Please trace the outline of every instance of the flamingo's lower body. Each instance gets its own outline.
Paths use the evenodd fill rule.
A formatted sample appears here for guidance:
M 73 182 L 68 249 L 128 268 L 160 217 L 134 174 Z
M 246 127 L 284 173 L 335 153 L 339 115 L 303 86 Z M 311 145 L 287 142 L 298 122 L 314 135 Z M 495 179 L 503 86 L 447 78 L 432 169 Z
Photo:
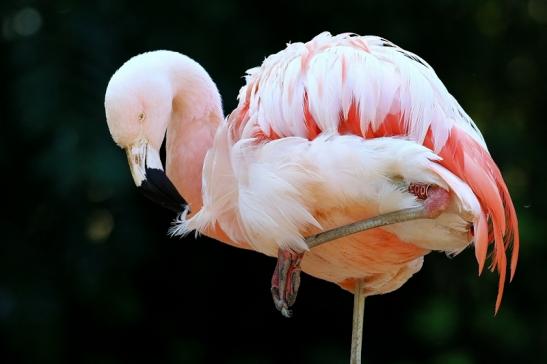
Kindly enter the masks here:
M 300 284 L 301 262 L 305 253 L 296 253 L 290 250 L 279 249 L 277 263 L 272 278 L 271 292 L 275 306 L 285 317 L 291 317 L 291 312 L 289 309 L 295 302 Z M 423 216 L 430 218 L 438 217 L 447 207 L 450 201 L 450 194 L 445 190 L 437 186 L 421 184 L 411 184 L 408 191 L 415 194 L 417 198 L 424 200 L 423 210 L 424 210 Z M 390 216 L 385 216 L 381 223 L 386 225 L 401 221 L 401 216 L 390 214 Z M 340 236 L 346 235 L 343 231 L 345 227 L 343 226 L 332 231 L 339 231 Z M 323 242 L 330 242 L 336 234 L 332 234 L 332 237 Z M 414 218 L 405 217 L 409 220 L 413 220 Z
M 244 242 L 248 247 L 278 259 L 272 282 L 272 294 L 276 307 L 287 316 L 298 292 L 301 270 L 313 276 L 336 283 L 346 290 L 354 292 L 355 281 L 362 281 L 364 294 L 371 295 L 387 293 L 396 290 L 422 267 L 423 256 L 434 250 L 455 254 L 464 249 L 473 240 L 471 226 L 480 212 L 478 201 L 467 185 L 437 162 L 440 158 L 430 150 L 412 141 L 393 137 L 367 140 L 353 135 L 322 135 L 312 140 L 296 137 L 265 141 L 250 139 L 233 140 L 226 125 L 221 125 L 217 131 L 214 146 L 206 156 L 203 169 L 203 208 L 190 218 L 180 220 L 174 232 L 181 235 L 192 230 L 203 231 L 212 226 L 220 228 L 232 242 Z M 412 221 L 401 220 L 390 222 L 381 228 L 362 231 L 310 249 L 306 242 L 306 237 L 358 221 L 412 208 L 422 208 L 425 213 L 420 219 Z

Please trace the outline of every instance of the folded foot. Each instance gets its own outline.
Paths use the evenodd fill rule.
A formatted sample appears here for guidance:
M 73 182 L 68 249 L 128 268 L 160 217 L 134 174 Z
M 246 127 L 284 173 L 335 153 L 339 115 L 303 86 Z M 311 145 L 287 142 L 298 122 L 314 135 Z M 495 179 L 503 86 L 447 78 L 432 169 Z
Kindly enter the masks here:
M 301 270 L 300 265 L 303 255 L 303 253 L 298 254 L 288 250 L 279 249 L 277 263 L 272 278 L 272 283 L 271 290 L 275 306 L 281 313 L 284 317 L 291 317 L 292 313 L 289 309 L 295 302 L 300 283 L 300 274 Z

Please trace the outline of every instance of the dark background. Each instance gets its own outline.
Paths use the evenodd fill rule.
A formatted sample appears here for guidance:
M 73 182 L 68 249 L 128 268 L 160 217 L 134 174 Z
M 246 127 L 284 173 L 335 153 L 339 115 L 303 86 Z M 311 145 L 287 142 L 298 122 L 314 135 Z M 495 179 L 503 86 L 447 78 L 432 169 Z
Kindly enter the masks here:
M 305 275 L 293 319 L 284 319 L 274 309 L 268 287 L 275 260 L 253 252 L 239 250 L 204 238 L 179 240 L 165 237 L 172 215 L 141 197 L 134 187 L 123 152 L 112 143 L 104 120 L 103 97 L 109 77 L 128 58 L 146 50 L 169 49 L 183 52 L 202 63 L 220 88 L 226 113 L 234 108 L 243 73 L 291 41 L 306 41 L 322 31 L 380 35 L 424 57 L 480 127 L 506 179 L 516 205 L 521 227 L 521 254 L 516 278 L 507 288 L 500 314 L 493 318 L 497 276 L 488 271 L 479 278 L 472 248 L 452 260 L 435 252 L 426 257 L 424 269 L 395 293 L 368 298 L 365 317 L 364 356 L 367 363 L 547 363 L 546 246 L 545 182 L 547 3 L 543 1 L 304 1 L 300 2 L 158 1 L 25 1 L 9 0 L 0 2 L 1 127 L 0 142 L 2 216 L 0 252 L 0 363 L 348 363 L 351 331 L 352 296 L 334 285 Z

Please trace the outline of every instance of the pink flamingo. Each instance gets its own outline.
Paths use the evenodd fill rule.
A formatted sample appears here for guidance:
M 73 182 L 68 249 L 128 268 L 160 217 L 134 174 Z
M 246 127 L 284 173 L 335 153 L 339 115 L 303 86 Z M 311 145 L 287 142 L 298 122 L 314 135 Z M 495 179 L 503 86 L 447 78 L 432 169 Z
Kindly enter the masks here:
M 421 268 L 424 255 L 435 250 L 454 255 L 473 243 L 480 275 L 492 245 L 490 269 L 500 272 L 495 312 L 500 308 L 507 268 L 506 251 L 512 246 L 510 278 L 514 276 L 518 257 L 519 239 L 517 218 L 509 192 L 478 128 L 442 84 L 431 67 L 423 59 L 380 37 L 322 33 L 307 43 L 293 43 L 279 53 L 269 56 L 260 67 L 248 70 L 245 86 L 239 91 L 239 105 L 225 120 L 218 90 L 206 71 L 189 57 L 170 51 L 149 52 L 132 58 L 113 75 L 106 92 L 105 110 L 113 141 L 126 150 L 134 181 L 149 197 L 179 213 L 170 233 L 177 236 L 197 231 L 234 246 L 279 257 L 271 283 L 275 307 L 288 317 L 298 291 L 301 269 L 310 275 L 335 283 L 355 294 L 354 339 L 352 346 L 352 362 L 359 362 L 364 296 L 394 292 Z M 166 135 L 166 176 L 158 152 Z

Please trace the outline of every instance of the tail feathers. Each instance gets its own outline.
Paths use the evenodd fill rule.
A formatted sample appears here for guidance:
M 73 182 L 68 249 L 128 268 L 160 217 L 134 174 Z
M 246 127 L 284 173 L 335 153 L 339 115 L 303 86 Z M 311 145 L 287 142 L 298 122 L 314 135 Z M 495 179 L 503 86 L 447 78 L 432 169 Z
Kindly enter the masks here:
M 501 303 L 506 278 L 507 264 L 506 251 L 512 248 L 510 281 L 514 277 L 518 259 L 519 240 L 518 223 L 514 206 L 500 171 L 487 151 L 474 140 L 464 132 L 455 127 L 451 131 L 445 147 L 441 150 L 440 155 L 443 159 L 440 163 L 455 173 L 469 185 L 481 203 L 481 211 L 474 223 L 475 247 L 475 252 L 479 267 L 479 275 L 482 271 L 487 257 L 488 245 L 493 244 L 491 257 L 492 261 L 489 267 L 491 271 L 497 270 L 499 274 L 498 292 L 495 309 L 497 313 Z

